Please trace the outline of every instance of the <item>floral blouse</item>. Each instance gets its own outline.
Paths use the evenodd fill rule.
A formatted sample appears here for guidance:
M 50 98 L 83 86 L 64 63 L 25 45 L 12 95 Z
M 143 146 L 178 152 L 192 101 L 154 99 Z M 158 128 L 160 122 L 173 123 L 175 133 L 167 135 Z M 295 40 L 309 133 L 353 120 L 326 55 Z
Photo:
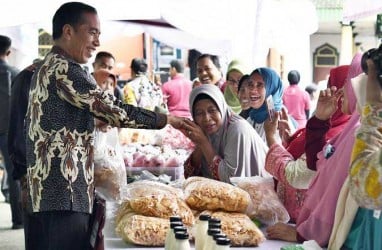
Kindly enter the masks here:
M 356 133 L 356 138 L 352 154 L 350 176 L 350 189 L 355 199 L 360 206 L 372 209 L 382 209 L 382 126 L 382 104 L 374 105 L 369 104 L 364 107 L 360 127 Z

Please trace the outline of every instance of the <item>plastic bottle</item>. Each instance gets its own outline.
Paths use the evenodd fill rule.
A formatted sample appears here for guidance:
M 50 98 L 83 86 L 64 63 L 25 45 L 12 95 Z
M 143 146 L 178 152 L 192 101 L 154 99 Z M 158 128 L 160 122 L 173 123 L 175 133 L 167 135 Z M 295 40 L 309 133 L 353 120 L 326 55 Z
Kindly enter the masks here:
M 206 238 L 207 238 L 208 222 L 208 221 L 211 217 L 212 216 L 205 214 L 203 214 L 199 216 L 199 220 L 196 225 L 195 240 L 195 250 L 203 250 L 203 246 L 204 246 Z
M 180 232 L 180 231 L 175 233 L 175 244 L 173 245 L 173 249 L 176 250 L 189 250 L 191 249 L 189 241 L 189 234 L 186 232 Z
M 183 225 L 182 221 L 178 221 L 176 220 L 171 222 L 171 216 L 170 218 L 170 226 L 168 230 L 167 230 L 165 242 L 165 250 L 172 250 L 172 246 L 175 241 L 175 235 L 173 229 L 174 227 L 179 226 L 183 226 Z
M 231 242 L 230 239 L 229 239 L 225 237 L 221 238 L 216 238 L 216 246 L 212 249 L 210 250 L 223 250 L 230 249 Z
M 212 246 L 214 245 L 213 239 L 213 235 L 216 234 L 222 233 L 220 232 L 222 231 L 218 228 L 211 228 L 210 230 L 209 228 L 207 232 L 208 236 L 206 240 L 204 245 L 203 250 L 212 250 Z
M 212 235 L 213 240 L 212 241 L 211 247 L 210 248 L 211 250 L 215 249 L 216 245 L 217 245 L 216 243 L 216 239 L 221 238 L 225 238 L 227 237 L 226 234 L 225 234 L 221 232 L 220 233 L 216 233 Z

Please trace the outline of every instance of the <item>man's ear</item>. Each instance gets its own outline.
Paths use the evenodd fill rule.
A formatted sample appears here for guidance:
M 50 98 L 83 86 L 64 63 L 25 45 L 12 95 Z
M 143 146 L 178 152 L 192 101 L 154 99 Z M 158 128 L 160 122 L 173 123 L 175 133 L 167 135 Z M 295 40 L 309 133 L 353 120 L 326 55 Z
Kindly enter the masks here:
M 11 49 L 7 50 L 6 55 L 7 56 L 9 56 L 11 54 L 11 50 L 9 50 Z
M 72 26 L 69 24 L 65 24 L 62 28 L 62 34 L 65 39 L 70 39 L 72 35 L 74 30 Z

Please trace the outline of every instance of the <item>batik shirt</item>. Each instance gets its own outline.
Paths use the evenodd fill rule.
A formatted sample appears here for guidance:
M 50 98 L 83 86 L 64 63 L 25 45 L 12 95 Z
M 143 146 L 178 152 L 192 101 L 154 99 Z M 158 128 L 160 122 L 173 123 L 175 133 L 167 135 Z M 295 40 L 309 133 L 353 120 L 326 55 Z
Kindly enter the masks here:
M 80 212 L 91 213 L 94 193 L 93 157 L 94 127 L 94 117 L 104 121 L 113 126 L 151 129 L 164 127 L 166 123 L 166 116 L 158 114 L 128 105 L 124 105 L 117 101 L 113 95 L 102 91 L 97 85 L 93 77 L 82 69 L 81 65 L 72 60 L 58 47 L 53 47 L 52 51 L 47 55 L 42 64 L 35 73 L 32 79 L 28 109 L 26 117 L 27 171 L 29 193 L 28 210 L 35 212 L 65 210 Z
M 352 154 L 352 162 L 350 174 L 351 179 L 350 184 L 350 188 L 355 199 L 360 206 L 372 209 L 382 209 L 382 127 L 382 105 L 366 105 L 363 110 L 361 125 L 356 134 L 356 138 Z

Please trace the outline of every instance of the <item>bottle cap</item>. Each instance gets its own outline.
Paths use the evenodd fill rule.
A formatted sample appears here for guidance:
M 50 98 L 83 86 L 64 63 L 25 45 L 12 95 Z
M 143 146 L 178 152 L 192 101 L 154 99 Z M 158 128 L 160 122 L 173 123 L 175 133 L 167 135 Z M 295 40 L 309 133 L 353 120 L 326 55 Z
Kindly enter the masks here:
M 221 224 L 219 223 L 213 223 L 208 225 L 208 229 L 216 228 L 220 229 L 221 228 Z
M 179 221 L 174 221 L 176 222 L 171 222 L 170 225 L 171 230 L 172 229 L 177 226 L 183 226 L 183 223 Z
M 216 241 L 217 238 L 223 238 L 227 237 L 226 234 L 222 233 L 218 233 L 213 235 L 213 239 Z
M 217 218 L 212 217 L 208 220 L 209 224 L 216 223 L 221 223 L 221 220 Z
M 212 217 L 210 215 L 206 214 L 202 214 L 199 216 L 199 220 L 203 221 L 207 221 Z
M 184 226 L 175 226 L 173 229 L 175 233 L 178 232 L 187 232 L 187 228 Z
M 189 239 L 189 234 L 184 232 L 176 232 L 175 234 L 175 238 L 178 239 Z
M 231 243 L 230 239 L 226 238 L 217 238 L 216 240 L 216 244 L 219 245 L 230 245 Z
M 181 217 L 179 216 L 170 216 L 169 220 L 170 218 L 170 222 L 181 221 L 182 221 Z
M 217 233 L 221 233 L 221 230 L 217 228 L 211 228 L 213 229 L 208 229 L 208 232 L 207 230 L 208 235 L 212 235 L 211 236 Z

